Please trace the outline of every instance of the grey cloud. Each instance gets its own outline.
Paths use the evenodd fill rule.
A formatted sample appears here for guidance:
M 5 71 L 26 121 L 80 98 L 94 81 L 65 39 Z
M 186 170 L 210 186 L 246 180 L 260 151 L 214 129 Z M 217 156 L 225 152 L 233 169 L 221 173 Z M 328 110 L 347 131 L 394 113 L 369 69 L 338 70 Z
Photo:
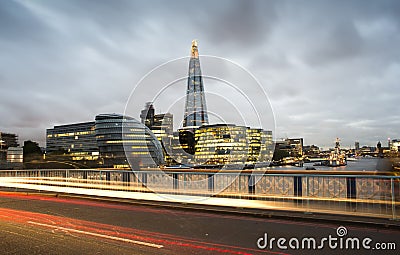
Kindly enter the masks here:
M 395 138 L 399 136 L 398 110 L 399 92 L 400 34 L 400 1 L 171 1 L 68 1 L 0 1 L 0 89 L 0 130 L 19 133 L 22 141 L 26 139 L 38 140 L 44 145 L 44 130 L 52 125 L 92 120 L 96 114 L 103 112 L 122 112 L 129 94 L 141 77 L 156 66 L 166 61 L 189 54 L 191 39 L 199 39 L 200 54 L 216 55 L 234 60 L 252 72 L 262 84 L 272 102 L 277 122 L 276 137 L 293 136 L 305 136 L 305 141 L 323 146 L 331 146 L 336 136 L 340 136 L 345 145 L 353 145 L 355 140 L 372 145 L 388 136 Z M 145 102 L 154 96 L 145 91 L 139 96 L 143 101 L 134 103 L 135 109 L 141 109 Z M 220 71 L 218 66 L 205 66 L 207 62 L 202 63 L 203 70 Z M 185 94 L 184 84 L 175 89 L 173 93 Z M 155 106 L 157 111 L 167 109 L 166 105 Z M 188 65 L 184 64 L 182 73 L 186 74 Z M 215 99 L 215 104 L 209 109 L 220 107 Z M 182 109 L 175 114 L 184 114 Z M 136 110 L 133 117 L 138 117 Z
M 37 42 L 43 42 L 45 38 L 42 37 L 43 33 L 41 32 L 49 28 L 44 24 L 27 9 L 25 7 L 14 1 L 2 1 L 0 4 L 0 30 L 1 32 L 0 43 L 3 42 L 12 43 L 16 41 L 28 43 Z
M 250 49 L 255 46 L 259 46 L 268 36 L 271 32 L 276 18 L 274 1 L 263 2 L 257 1 L 251 1 L 239 0 L 241 1 L 227 2 L 217 11 L 210 8 L 210 11 L 213 15 L 209 17 L 207 26 L 203 28 L 210 40 L 220 45 L 234 45 L 244 47 L 243 49 Z

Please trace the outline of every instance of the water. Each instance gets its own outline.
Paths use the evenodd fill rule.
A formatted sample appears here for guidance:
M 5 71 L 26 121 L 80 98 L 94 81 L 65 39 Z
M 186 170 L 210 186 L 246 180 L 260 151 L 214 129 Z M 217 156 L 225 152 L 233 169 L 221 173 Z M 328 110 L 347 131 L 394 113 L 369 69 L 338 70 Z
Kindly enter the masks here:
M 389 159 L 383 158 L 360 158 L 354 161 L 348 161 L 346 166 L 335 167 L 319 166 L 314 166 L 314 163 L 305 163 L 303 167 L 286 166 L 278 167 L 273 167 L 273 169 L 280 170 L 280 169 L 284 170 L 285 169 L 296 170 L 305 169 L 308 167 L 312 167 L 318 170 L 344 171 L 352 171 L 350 170 L 357 171 L 392 171 L 392 166 Z

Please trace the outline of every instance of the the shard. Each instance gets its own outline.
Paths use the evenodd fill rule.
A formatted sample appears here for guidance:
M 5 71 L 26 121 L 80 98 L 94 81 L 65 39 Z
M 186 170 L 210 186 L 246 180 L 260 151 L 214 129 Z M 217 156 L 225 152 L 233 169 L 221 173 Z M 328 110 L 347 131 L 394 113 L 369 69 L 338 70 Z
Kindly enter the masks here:
M 197 42 L 197 41 L 193 39 L 191 49 L 191 56 L 189 64 L 189 69 L 187 86 L 186 99 L 184 118 L 183 125 L 184 128 L 196 128 L 208 123 L 208 117 L 205 98 L 204 89 L 201 70 L 200 65 Z

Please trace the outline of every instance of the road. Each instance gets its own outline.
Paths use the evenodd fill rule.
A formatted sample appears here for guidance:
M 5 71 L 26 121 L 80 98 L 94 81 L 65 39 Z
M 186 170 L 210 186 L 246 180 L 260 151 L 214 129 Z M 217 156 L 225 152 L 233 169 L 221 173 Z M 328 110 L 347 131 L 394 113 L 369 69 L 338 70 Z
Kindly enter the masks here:
M 278 248 L 275 240 L 272 247 L 258 249 L 257 240 L 262 246 L 266 232 L 270 242 L 272 237 L 279 238 L 297 238 L 312 237 L 319 240 L 330 235 L 338 238 L 336 230 L 341 224 L 348 230 L 345 237 L 372 238 L 371 244 L 380 243 L 399 245 L 400 229 L 382 227 L 382 226 L 306 220 L 260 217 L 245 215 L 169 208 L 154 206 L 90 200 L 50 195 L 7 192 L 0 192 L 0 254 L 312 254 L 399 254 L 399 249 L 382 251 L 361 249 L 330 249 L 326 242 L 323 249 L 301 249 L 291 248 L 284 250 Z

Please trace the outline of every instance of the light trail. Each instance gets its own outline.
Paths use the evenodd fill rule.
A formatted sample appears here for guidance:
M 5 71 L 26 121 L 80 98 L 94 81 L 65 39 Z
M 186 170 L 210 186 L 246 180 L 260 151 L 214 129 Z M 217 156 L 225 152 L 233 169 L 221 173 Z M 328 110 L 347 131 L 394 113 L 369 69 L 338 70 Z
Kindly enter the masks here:
M 155 207 L 151 208 L 133 206 L 125 204 L 107 203 L 79 198 L 67 198 L 51 196 L 40 194 L 32 194 L 13 192 L 4 192 L 0 191 L 0 197 L 7 197 L 17 199 L 24 199 L 46 201 L 60 203 L 71 204 L 103 208 L 115 209 L 127 211 L 144 212 L 162 214 L 185 215 L 200 217 L 207 217 L 243 220 L 244 217 L 226 214 L 221 214 L 217 215 L 203 211 L 203 212 L 177 210 L 166 209 L 168 208 L 159 209 Z M 333 229 L 337 228 L 336 224 L 317 222 L 319 223 L 307 222 L 295 222 L 282 219 L 266 218 L 251 218 L 251 221 L 268 222 L 272 222 L 291 225 L 308 226 L 312 226 Z M 361 228 L 353 226 L 349 229 L 356 230 L 362 230 L 369 229 L 365 227 Z M 390 233 L 394 233 L 390 230 L 385 229 L 381 232 Z
M 41 223 L 30 221 L 27 222 L 27 223 L 51 228 L 61 230 L 87 235 L 103 238 L 119 241 L 136 244 L 138 245 L 142 245 L 155 248 L 162 248 L 165 246 L 152 243 L 145 242 L 134 240 L 123 238 L 112 236 L 101 234 L 90 232 L 75 229 L 62 227 L 54 225 L 52 225 Z
M 164 249 L 175 250 L 178 248 L 177 253 L 183 254 L 193 253 L 193 250 L 198 250 L 209 251 L 219 253 L 244 255 L 259 254 L 260 250 L 229 245 L 205 242 L 200 240 L 190 239 L 174 235 L 148 231 L 94 222 L 76 219 L 33 212 L 10 209 L 0 208 L 0 220 L 22 224 L 33 225 L 54 230 L 69 231 L 78 234 L 127 243 L 142 245 L 141 243 L 148 243 L 151 245 L 161 245 Z M 285 255 L 286 253 L 271 251 L 262 251 L 263 254 L 278 254 Z M 185 249 L 190 249 L 185 251 Z

